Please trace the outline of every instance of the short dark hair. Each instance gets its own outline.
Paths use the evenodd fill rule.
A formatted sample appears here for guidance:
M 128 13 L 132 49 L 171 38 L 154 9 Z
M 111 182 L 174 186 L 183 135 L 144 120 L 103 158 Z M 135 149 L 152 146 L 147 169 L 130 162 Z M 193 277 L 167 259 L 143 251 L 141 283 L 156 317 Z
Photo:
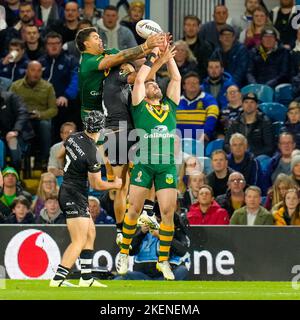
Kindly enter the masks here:
M 83 19 L 79 21 L 77 27 L 78 30 L 81 26 L 82 25 L 89 25 L 91 28 L 93 25 L 91 21 L 92 20 L 87 19 Z
M 25 196 L 21 195 L 17 197 L 16 197 L 13 201 L 11 205 L 11 209 L 14 209 L 15 208 L 17 204 L 21 204 L 25 206 L 26 206 L 27 209 L 30 209 L 31 204 L 30 202 Z
M 199 26 L 202 22 L 200 18 L 199 18 L 195 15 L 186 15 L 184 18 L 184 22 L 185 24 L 186 20 L 193 20 L 197 21 L 197 23 Z
M 62 38 L 61 34 L 58 33 L 53 31 L 50 31 L 50 32 L 46 34 L 45 39 L 45 43 L 47 44 L 49 38 L 59 38 L 60 40 L 60 42 L 62 42 Z
M 96 32 L 97 34 L 97 30 L 95 27 L 91 27 L 89 28 L 85 28 L 77 32 L 77 34 L 75 40 L 77 47 L 80 52 L 82 52 L 86 50 L 84 43 L 88 38 L 92 32 Z
M 222 60 L 221 60 L 217 58 L 210 58 L 207 63 L 207 65 L 211 62 L 216 62 L 220 63 L 221 67 L 224 67 Z
M 212 197 L 214 197 L 214 192 L 211 186 L 206 184 L 202 185 L 199 189 L 199 193 L 197 194 L 199 194 L 201 189 L 205 188 L 209 190 L 211 194 Z
M 105 14 L 105 11 L 110 10 L 110 11 L 114 11 L 118 13 L 118 8 L 116 6 L 112 5 L 107 5 L 104 9 L 103 13 L 104 12 Z
M 191 78 L 189 77 L 194 77 L 198 79 L 200 83 L 201 79 L 198 73 L 194 71 L 191 71 L 189 72 L 183 76 L 182 81 L 183 85 L 185 83 L 186 79 Z
M 221 149 L 216 149 L 218 150 L 214 150 L 211 155 L 211 159 L 213 159 L 214 156 L 218 154 L 223 154 L 226 161 L 227 159 L 227 155 L 225 151 Z
M 17 38 L 13 38 L 9 43 L 9 47 L 11 46 L 15 46 L 21 48 L 21 49 L 25 49 L 25 42 L 22 40 Z
M 30 6 L 34 12 L 34 7 L 32 1 L 21 1 L 19 5 L 19 9 L 20 7 L 29 6 Z

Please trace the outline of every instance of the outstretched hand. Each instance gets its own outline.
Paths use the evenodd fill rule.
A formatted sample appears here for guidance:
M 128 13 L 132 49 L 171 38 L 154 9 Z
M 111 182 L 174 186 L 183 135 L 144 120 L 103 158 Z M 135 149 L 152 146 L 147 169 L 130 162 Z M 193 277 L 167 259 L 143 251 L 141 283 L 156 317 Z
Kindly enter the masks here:
M 170 45 L 169 43 L 166 47 L 165 51 L 163 53 L 160 58 L 161 60 L 164 64 L 166 63 L 176 55 L 176 50 L 175 46 L 170 46 Z
M 146 44 L 149 49 L 152 49 L 156 47 L 160 47 L 164 45 L 165 39 L 165 34 L 163 33 L 157 33 L 159 34 L 154 34 L 149 36 L 146 41 Z

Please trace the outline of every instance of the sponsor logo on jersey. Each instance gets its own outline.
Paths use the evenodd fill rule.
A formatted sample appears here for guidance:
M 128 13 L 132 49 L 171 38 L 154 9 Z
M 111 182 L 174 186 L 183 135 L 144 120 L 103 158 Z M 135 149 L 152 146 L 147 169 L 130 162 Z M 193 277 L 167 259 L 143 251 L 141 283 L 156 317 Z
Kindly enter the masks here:
M 136 177 L 135 181 L 140 183 L 141 182 L 143 181 L 141 179 L 142 175 L 142 171 L 139 171 L 138 174 L 137 179 Z
M 172 184 L 174 182 L 174 178 L 172 174 L 166 174 L 166 183 L 168 184 Z
M 92 91 L 90 91 L 90 95 L 95 96 L 99 96 L 100 94 L 101 93 L 94 90 Z
M 168 130 L 167 126 L 163 125 L 159 125 L 155 127 L 154 130 L 155 131 L 159 132 L 160 133 L 168 132 Z

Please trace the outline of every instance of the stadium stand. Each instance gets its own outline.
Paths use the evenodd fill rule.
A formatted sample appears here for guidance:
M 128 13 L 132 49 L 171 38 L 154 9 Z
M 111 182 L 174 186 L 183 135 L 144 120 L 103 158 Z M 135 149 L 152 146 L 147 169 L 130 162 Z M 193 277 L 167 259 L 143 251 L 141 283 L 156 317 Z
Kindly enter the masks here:
M 260 102 L 273 102 L 274 94 L 274 90 L 270 87 L 266 85 L 258 84 L 251 84 L 244 86 L 241 90 L 241 92 L 243 95 L 250 92 L 255 93 L 256 93 L 257 96 Z
M 271 103 L 263 103 L 259 105 L 260 110 L 271 119 L 272 122 L 277 122 L 275 121 L 283 122 L 286 120 L 287 110 L 287 108 L 282 104 L 275 102 Z

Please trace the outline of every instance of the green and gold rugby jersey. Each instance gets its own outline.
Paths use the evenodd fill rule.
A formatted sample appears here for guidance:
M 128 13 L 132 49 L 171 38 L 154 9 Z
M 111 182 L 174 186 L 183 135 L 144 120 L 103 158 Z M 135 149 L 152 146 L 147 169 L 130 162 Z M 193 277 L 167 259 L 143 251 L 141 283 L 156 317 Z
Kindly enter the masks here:
M 177 105 L 172 100 L 165 96 L 160 105 L 151 105 L 144 100 L 135 106 L 131 106 L 131 111 L 135 127 L 140 138 L 139 145 L 139 150 L 136 155 L 136 159 L 135 163 L 162 164 L 174 164 L 174 141 L 176 130 L 176 113 Z
M 85 110 L 89 111 L 94 110 L 98 110 L 102 111 L 102 101 L 103 83 L 106 77 L 109 75 L 110 69 L 104 70 L 99 70 L 98 68 L 101 61 L 106 55 L 115 54 L 119 52 L 117 49 L 109 49 L 98 55 L 94 55 L 89 53 L 82 53 L 80 61 L 79 76 L 79 84 L 81 107 L 81 111 Z

